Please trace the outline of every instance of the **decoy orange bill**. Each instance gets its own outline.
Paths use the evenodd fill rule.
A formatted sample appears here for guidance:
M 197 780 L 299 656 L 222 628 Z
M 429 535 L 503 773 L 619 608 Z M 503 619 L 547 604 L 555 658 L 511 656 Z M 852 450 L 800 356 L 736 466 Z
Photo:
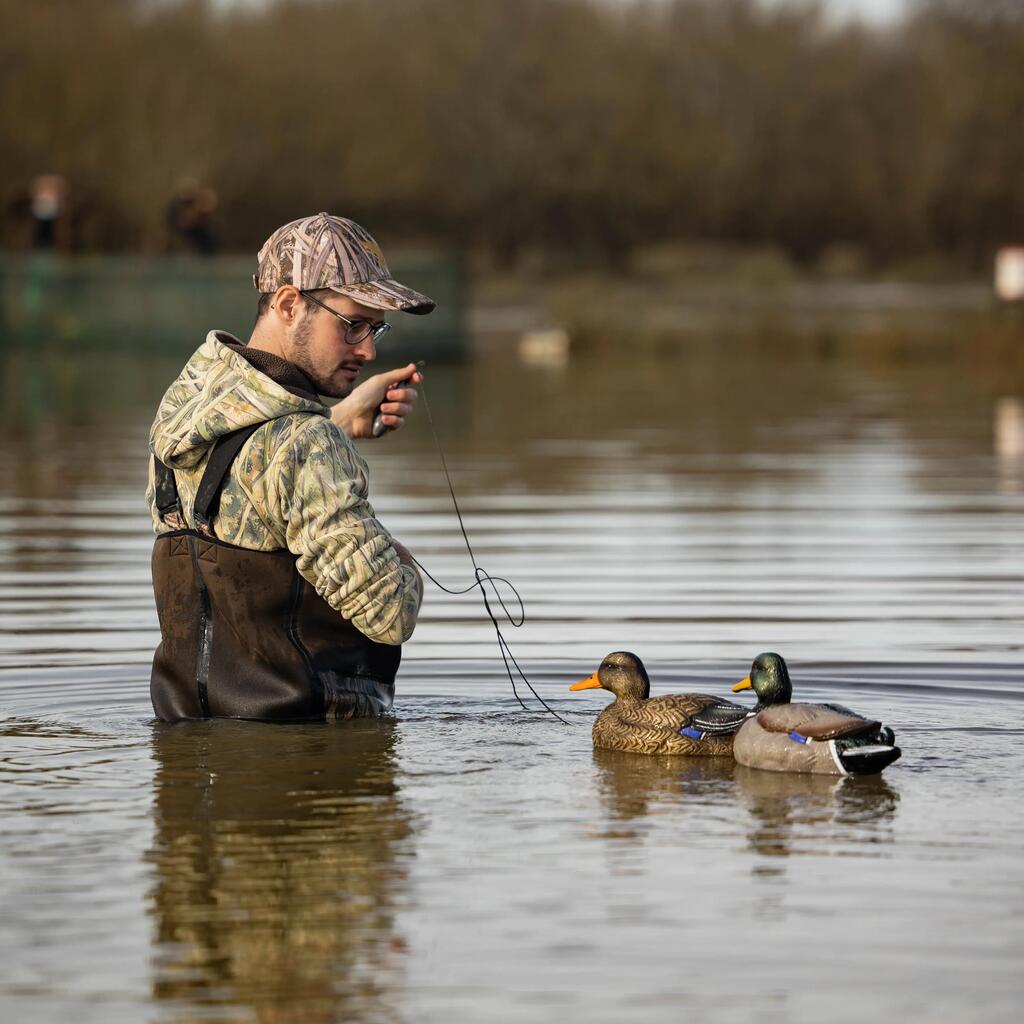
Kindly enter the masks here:
M 593 688 L 600 688 L 601 684 L 597 673 L 595 673 L 587 678 L 571 685 L 569 688 L 570 691 L 575 691 Z
M 749 674 L 746 678 L 732 686 L 732 692 L 737 692 L 753 688 Z

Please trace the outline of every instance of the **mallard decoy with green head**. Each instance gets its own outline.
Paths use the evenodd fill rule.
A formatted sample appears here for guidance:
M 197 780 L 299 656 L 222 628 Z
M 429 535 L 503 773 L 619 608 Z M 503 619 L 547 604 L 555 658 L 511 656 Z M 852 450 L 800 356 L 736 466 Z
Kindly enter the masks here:
M 615 700 L 602 711 L 594 723 L 592 734 L 595 747 L 643 754 L 705 756 L 728 756 L 732 753 L 733 735 L 749 714 L 748 709 L 732 701 L 704 694 L 687 694 L 650 697 L 649 677 L 640 658 L 630 652 L 614 652 L 606 657 L 595 674 L 569 687 L 572 691 L 603 687 L 614 695 Z
M 792 687 L 786 663 L 779 654 L 761 653 L 754 661 L 749 676 L 732 687 L 733 692 L 752 688 L 759 701 L 735 736 L 732 753 L 739 764 L 768 770 L 840 775 L 873 774 L 881 771 L 902 755 L 892 730 L 875 720 L 868 719 L 839 704 L 791 703 Z

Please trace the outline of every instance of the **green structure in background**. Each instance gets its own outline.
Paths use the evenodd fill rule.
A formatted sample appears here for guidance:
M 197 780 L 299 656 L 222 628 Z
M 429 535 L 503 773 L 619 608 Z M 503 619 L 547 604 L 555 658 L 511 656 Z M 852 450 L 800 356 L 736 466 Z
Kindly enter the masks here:
M 255 261 L 249 257 L 100 256 L 60 257 L 49 253 L 0 256 L 0 346 L 44 344 L 59 346 L 64 343 L 98 348 L 125 345 L 138 349 L 160 351 L 193 351 L 210 329 L 222 329 L 246 339 L 254 321 L 257 295 L 250 281 Z M 387 339 L 387 358 L 458 359 L 465 349 L 463 276 L 457 259 L 443 254 L 406 252 L 390 262 L 395 276 L 438 301 L 436 311 L 425 317 L 392 314 L 394 329 Z

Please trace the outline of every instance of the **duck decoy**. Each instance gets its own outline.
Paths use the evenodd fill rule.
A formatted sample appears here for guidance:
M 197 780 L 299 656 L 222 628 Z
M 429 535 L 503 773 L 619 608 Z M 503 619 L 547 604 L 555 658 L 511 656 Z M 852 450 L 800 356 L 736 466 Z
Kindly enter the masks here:
M 876 774 L 901 756 L 892 729 L 837 704 L 792 703 L 792 686 L 785 660 L 777 653 L 765 652 L 756 658 L 747 677 L 732 687 L 733 693 L 752 688 L 759 701 L 734 737 L 733 754 L 738 764 L 768 770 L 840 775 Z
M 592 734 L 595 747 L 635 753 L 701 756 L 728 756 L 732 753 L 733 735 L 749 714 L 749 709 L 732 701 L 698 693 L 649 697 L 650 685 L 649 678 L 641 659 L 634 654 L 620 651 L 609 654 L 593 675 L 568 687 L 574 691 L 601 687 L 615 695 L 615 700 L 602 711 L 594 723 Z

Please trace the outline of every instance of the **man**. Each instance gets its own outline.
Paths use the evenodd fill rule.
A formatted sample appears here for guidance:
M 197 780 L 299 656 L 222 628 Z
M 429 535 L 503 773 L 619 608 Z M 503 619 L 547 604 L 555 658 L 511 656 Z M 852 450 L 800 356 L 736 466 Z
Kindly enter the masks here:
M 420 379 L 413 364 L 357 383 L 388 327 L 381 313 L 396 310 L 425 315 L 435 307 L 433 301 L 392 279 L 380 248 L 363 228 L 347 219 L 323 213 L 282 226 L 261 248 L 254 282 L 260 295 L 257 320 L 247 346 L 226 333 L 213 330 L 163 397 L 150 435 L 151 467 L 148 493 L 157 536 L 153 553 L 153 582 L 162 635 L 153 663 L 150 692 L 157 717 L 168 721 L 214 717 L 291 721 L 377 715 L 391 706 L 402 644 L 413 632 L 422 596 L 422 582 L 408 551 L 379 524 L 367 499 L 368 469 L 351 440 L 372 437 L 375 416 L 392 431 L 409 415 Z

